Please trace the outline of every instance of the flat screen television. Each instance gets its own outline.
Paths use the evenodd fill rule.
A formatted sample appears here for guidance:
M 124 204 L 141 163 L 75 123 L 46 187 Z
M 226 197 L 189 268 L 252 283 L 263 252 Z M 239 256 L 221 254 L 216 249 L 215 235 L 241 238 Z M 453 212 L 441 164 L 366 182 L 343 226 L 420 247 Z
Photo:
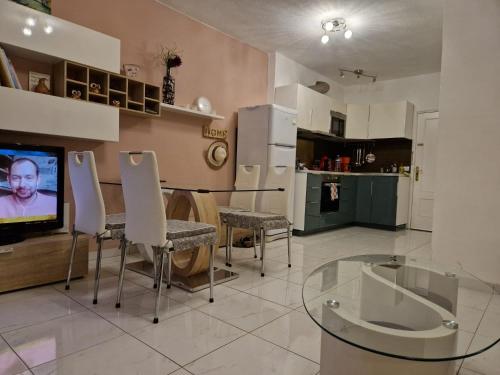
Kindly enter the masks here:
M 0 245 L 21 241 L 30 233 L 47 231 L 63 227 L 64 181 L 64 148 L 58 147 L 12 144 L 0 144 Z

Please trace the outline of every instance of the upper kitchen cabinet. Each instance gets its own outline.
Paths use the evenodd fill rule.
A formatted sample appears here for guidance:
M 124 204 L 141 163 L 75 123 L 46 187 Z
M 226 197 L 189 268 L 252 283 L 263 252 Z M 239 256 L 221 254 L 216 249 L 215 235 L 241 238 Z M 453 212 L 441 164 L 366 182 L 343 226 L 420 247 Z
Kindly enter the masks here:
M 346 138 L 363 139 L 368 139 L 369 128 L 370 106 L 362 104 L 347 104 L 346 123 L 345 136 Z
M 341 101 L 334 98 L 331 98 L 331 110 L 337 112 L 341 113 L 345 115 L 346 115 L 347 111 L 347 105 Z
M 345 113 L 345 107 L 342 103 L 327 96 L 302 85 L 298 84 L 278 87 L 275 90 L 275 104 L 291 108 L 297 110 L 297 125 L 299 128 L 317 131 L 330 132 L 331 112 L 333 110 L 338 112 Z
M 413 127 L 414 105 L 406 101 L 375 104 L 347 104 L 346 138 L 361 139 L 400 138 L 412 138 Z
M 412 138 L 414 110 L 414 105 L 406 101 L 375 104 L 370 105 L 370 115 L 368 136 L 370 139 L 387 138 Z

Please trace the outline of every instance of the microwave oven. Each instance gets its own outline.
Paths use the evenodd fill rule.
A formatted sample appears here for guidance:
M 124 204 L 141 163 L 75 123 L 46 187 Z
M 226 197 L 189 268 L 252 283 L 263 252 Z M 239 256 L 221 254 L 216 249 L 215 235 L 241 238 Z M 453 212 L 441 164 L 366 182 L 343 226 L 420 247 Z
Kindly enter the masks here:
M 331 115 L 330 134 L 334 135 L 338 137 L 345 137 L 346 115 L 343 114 L 338 112 L 332 111 L 331 110 Z

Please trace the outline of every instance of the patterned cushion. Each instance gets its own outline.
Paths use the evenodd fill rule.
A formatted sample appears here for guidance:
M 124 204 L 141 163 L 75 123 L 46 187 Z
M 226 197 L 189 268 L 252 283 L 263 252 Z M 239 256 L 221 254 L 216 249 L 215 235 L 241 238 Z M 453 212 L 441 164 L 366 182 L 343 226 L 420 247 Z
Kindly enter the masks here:
M 106 224 L 105 228 L 108 230 L 123 228 L 125 227 L 125 213 L 120 213 L 118 214 L 112 214 L 106 215 Z
M 182 238 L 171 239 L 172 246 L 175 251 L 179 251 L 191 249 L 204 245 L 208 245 L 207 246 L 216 244 L 217 240 L 217 234 L 214 230 L 213 232 L 196 235 L 191 236 Z
M 216 227 L 213 225 L 198 222 L 179 220 L 167 220 L 167 239 L 171 240 L 184 238 L 203 234 L 212 233 L 216 233 Z
M 282 215 L 269 213 L 255 212 L 237 212 L 233 211 L 233 212 L 228 211 L 226 212 L 220 212 L 220 216 L 223 222 L 230 226 L 240 228 L 258 229 L 262 228 L 266 230 L 287 228 L 289 224 L 286 217 Z

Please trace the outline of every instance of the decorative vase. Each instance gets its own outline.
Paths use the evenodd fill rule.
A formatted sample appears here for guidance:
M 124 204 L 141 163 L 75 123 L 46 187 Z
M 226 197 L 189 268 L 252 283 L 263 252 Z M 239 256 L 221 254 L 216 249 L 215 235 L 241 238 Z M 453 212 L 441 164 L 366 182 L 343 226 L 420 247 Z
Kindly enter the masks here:
M 175 97 L 175 81 L 172 75 L 171 74 L 170 69 L 167 69 L 166 74 L 163 79 L 162 94 L 163 92 L 163 103 L 174 105 Z

